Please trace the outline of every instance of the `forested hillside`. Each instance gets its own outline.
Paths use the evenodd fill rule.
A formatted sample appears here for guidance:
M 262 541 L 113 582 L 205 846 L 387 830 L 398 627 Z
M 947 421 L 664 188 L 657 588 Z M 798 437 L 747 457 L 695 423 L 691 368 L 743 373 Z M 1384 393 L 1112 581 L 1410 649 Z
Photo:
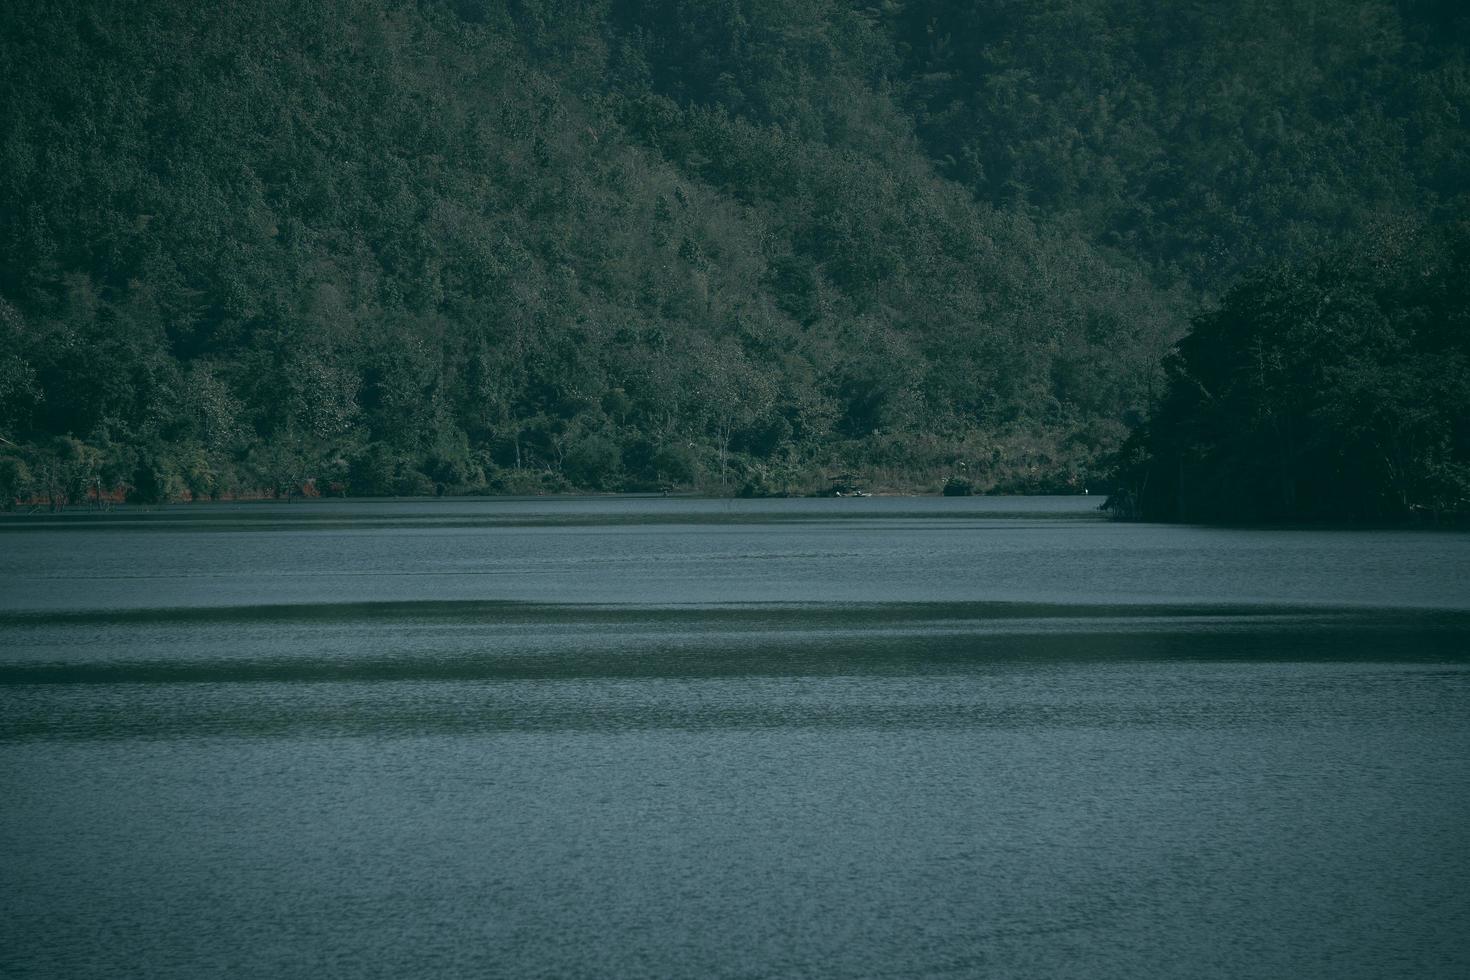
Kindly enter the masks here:
M 962 469 L 980 490 L 1058 489 L 1094 480 L 1165 385 L 1158 364 L 1195 315 L 1254 270 L 1395 228 L 1435 229 L 1470 214 L 1470 23 L 1454 0 L 1286 0 L 1280 3 L 1095 0 L 846 3 L 835 0 L 222 0 L 218 3 L 12 0 L 0 6 L 0 497 L 71 498 L 122 485 L 141 501 L 315 485 L 355 494 L 693 487 L 748 492 L 808 491 L 843 469 L 896 486 L 935 486 Z

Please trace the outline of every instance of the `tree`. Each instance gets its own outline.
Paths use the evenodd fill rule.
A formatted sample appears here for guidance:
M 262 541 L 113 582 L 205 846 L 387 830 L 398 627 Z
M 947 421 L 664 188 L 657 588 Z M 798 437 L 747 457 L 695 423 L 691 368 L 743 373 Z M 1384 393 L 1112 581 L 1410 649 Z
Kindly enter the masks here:
M 1470 313 L 1464 283 L 1470 272 L 1470 241 L 1464 227 L 1402 236 L 1393 230 L 1349 250 L 1338 250 L 1248 277 L 1226 295 L 1218 308 L 1198 318 L 1167 364 L 1168 386 L 1150 421 L 1135 431 L 1124 466 L 1125 492 L 1148 517 L 1203 520 L 1389 519 L 1470 509 Z

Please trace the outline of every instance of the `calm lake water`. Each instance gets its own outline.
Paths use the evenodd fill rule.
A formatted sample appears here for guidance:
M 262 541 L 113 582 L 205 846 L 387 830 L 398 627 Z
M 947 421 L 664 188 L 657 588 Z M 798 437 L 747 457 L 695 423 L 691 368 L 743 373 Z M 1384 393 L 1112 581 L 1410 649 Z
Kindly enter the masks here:
M 1470 960 L 1470 535 L 1427 532 L 1256 531 L 1112 524 L 1096 518 L 1094 498 L 733 501 L 604 498 L 179 507 L 0 519 L 0 977 L 203 977 L 600 976 L 1467 977 Z

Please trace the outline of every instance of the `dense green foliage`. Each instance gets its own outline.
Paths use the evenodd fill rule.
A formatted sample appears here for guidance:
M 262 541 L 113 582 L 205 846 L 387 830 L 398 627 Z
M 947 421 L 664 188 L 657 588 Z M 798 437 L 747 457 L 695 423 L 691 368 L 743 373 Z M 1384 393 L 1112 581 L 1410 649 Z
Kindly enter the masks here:
M 1443 221 L 1465 213 L 1468 184 L 1465 126 L 1469 95 L 1465 48 L 1470 22 L 1460 0 L 1274 0 L 1270 3 L 1133 0 L 953 3 L 931 0 L 904 5 L 902 35 L 913 67 L 915 118 L 933 157 L 984 201 L 1023 206 L 1070 222 L 1091 240 L 1109 243 L 1207 291 L 1222 290 L 1244 270 L 1356 234 L 1408 213 Z
M 1470 512 L 1470 224 L 1431 233 L 1394 229 L 1314 260 L 1283 265 L 1248 276 L 1228 293 L 1218 309 L 1200 317 L 1168 362 L 1168 390 L 1149 423 L 1128 446 L 1127 485 L 1113 503 L 1151 517 L 1234 521 L 1331 520 L 1389 520 Z
M 137 500 L 316 484 L 366 494 L 698 485 L 758 492 L 816 487 L 823 472 L 854 470 L 873 480 L 937 487 L 961 465 L 978 489 L 1075 486 L 1097 472 L 1151 402 L 1161 357 L 1185 329 L 1188 312 L 1252 268 L 1406 215 L 1433 226 L 1466 209 L 1470 78 L 1457 3 L 1402 0 L 1187 4 L 1154 0 L 854 4 L 829 0 L 231 0 L 218 3 L 10 0 L 0 13 L 0 495 L 76 499 L 90 489 L 125 485 Z

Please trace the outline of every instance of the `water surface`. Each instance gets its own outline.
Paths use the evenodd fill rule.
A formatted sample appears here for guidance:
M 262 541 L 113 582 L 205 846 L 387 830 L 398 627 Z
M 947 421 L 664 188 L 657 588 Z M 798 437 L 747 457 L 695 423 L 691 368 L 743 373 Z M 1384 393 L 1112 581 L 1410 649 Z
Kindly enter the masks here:
M 0 975 L 31 976 L 1087 976 L 1464 976 L 1470 969 L 1470 670 L 1470 537 L 1451 533 L 1222 530 L 1104 523 L 1086 498 L 749 501 L 601 498 L 178 507 L 0 520 Z

